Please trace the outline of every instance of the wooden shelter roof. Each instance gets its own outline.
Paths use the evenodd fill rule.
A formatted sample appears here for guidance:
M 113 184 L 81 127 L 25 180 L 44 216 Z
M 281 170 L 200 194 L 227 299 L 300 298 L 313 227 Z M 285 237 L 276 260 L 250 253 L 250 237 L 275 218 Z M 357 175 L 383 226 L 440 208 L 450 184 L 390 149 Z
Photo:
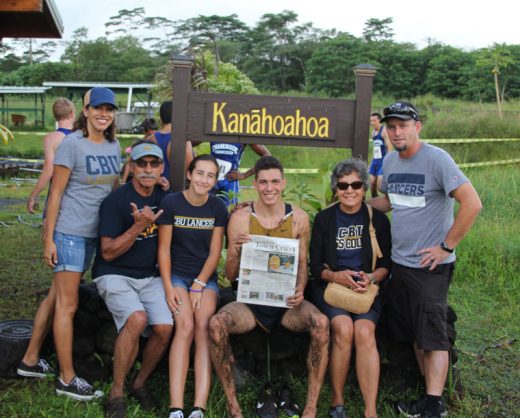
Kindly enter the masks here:
M 52 0 L 2 0 L 0 3 L 0 39 L 6 37 L 43 38 L 61 38 L 64 30 L 63 23 L 56 6 Z

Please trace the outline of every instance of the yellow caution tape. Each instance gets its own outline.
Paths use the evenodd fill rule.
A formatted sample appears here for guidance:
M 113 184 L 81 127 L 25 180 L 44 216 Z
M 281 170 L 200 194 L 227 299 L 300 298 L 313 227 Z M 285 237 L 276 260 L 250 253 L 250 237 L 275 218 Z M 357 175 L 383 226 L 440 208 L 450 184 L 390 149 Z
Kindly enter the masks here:
M 285 169 L 284 167 L 284 173 L 291 174 L 315 174 L 319 173 L 319 169 L 315 168 L 305 169 Z M 239 168 L 239 170 L 238 171 L 242 173 L 247 171 L 250 169 L 248 168 Z
M 482 162 L 468 163 L 464 163 L 459 164 L 457 165 L 461 168 L 467 168 L 476 167 L 487 166 L 498 165 L 511 164 L 520 163 L 520 159 L 510 159 L 508 160 L 502 160 L 492 161 Z
M 16 135 L 27 135 L 40 136 L 44 136 L 49 132 L 40 132 L 22 131 L 15 131 Z
M 468 138 L 460 139 L 428 139 L 420 138 L 425 142 L 433 144 L 439 144 L 462 143 L 471 143 L 494 142 L 515 142 L 520 141 L 520 138 L 486 138 L 466 139 Z M 49 132 L 22 131 L 16 131 L 16 135 L 31 135 L 44 136 Z M 132 134 L 126 134 L 118 133 L 117 136 L 119 138 L 131 138 L 140 139 L 143 134 L 136 133 Z
M 477 143 L 492 142 L 490 143 L 499 142 L 515 142 L 520 141 L 520 138 L 496 138 L 494 139 L 484 138 L 482 139 L 421 139 L 424 141 L 431 144 L 444 144 L 467 143 Z
M 42 159 L 28 159 L 18 158 L 4 157 L 0 157 L 0 162 L 13 162 L 32 163 L 39 163 L 43 164 L 44 160 Z

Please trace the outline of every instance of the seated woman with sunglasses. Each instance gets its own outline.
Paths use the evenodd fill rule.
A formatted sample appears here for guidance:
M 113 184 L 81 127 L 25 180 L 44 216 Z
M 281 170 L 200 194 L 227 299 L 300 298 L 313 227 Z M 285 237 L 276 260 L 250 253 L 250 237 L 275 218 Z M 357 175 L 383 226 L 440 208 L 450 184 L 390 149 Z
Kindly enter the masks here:
M 369 176 L 365 162 L 358 159 L 349 159 L 337 164 L 331 176 L 331 189 L 339 201 L 316 215 L 310 245 L 310 270 L 313 277 L 312 286 L 312 295 L 315 305 L 330 319 L 331 341 L 329 368 L 332 390 L 331 406 L 328 417 L 336 418 L 347 417 L 344 405 L 344 388 L 349 369 L 352 345 L 356 347 L 356 372 L 365 406 L 365 417 L 376 417 L 376 404 L 379 376 L 379 358 L 375 337 L 375 327 L 381 312 L 381 297 L 377 296 L 370 310 L 365 314 L 354 314 L 326 303 L 324 299 L 324 291 L 328 282 L 335 282 L 359 292 L 365 292 L 369 283 L 379 283 L 388 276 L 391 263 L 390 254 L 391 248 L 390 225 L 388 218 L 381 212 L 373 210 L 372 221 L 383 257 L 377 259 L 376 268 L 372 272 L 372 248 L 369 233 L 369 215 L 367 207 L 363 202 L 369 185 Z

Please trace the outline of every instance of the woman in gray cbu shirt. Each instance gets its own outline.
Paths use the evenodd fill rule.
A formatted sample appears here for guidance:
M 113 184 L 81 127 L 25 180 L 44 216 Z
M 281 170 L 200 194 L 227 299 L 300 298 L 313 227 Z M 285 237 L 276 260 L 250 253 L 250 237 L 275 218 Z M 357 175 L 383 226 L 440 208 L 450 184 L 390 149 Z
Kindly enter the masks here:
M 60 368 L 60 372 L 56 387 L 57 394 L 65 395 L 77 400 L 89 400 L 102 395 L 101 391 L 95 391 L 90 384 L 77 376 L 74 370 L 72 360 L 73 320 L 78 301 L 78 289 L 82 274 L 89 266 L 97 236 L 98 216 L 99 207 L 102 201 L 119 182 L 120 152 L 119 144 L 115 136 L 115 94 L 105 87 L 95 87 L 85 94 L 84 106 L 75 125 L 75 131 L 65 139 L 57 150 L 54 165 L 54 173 L 48 201 L 44 234 L 44 260 L 54 271 L 53 283 L 48 297 L 49 308 L 47 323 L 50 324 L 54 310 L 53 328 L 56 351 Z M 37 335 L 43 330 L 34 329 Z

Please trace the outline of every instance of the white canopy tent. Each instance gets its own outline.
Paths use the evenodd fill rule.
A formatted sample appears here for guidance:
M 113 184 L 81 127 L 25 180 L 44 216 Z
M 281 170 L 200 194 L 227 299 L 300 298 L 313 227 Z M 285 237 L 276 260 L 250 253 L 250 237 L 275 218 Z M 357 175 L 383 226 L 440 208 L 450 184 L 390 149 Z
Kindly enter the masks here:
M 133 94 L 146 93 L 148 97 L 148 102 L 151 103 L 151 89 L 154 84 L 146 83 L 101 82 L 59 82 L 43 82 L 43 86 L 53 88 L 53 87 L 60 88 L 65 88 L 70 92 L 79 91 L 82 93 L 93 87 L 98 87 L 100 86 L 109 88 L 116 92 L 127 92 L 126 112 L 131 112 Z

